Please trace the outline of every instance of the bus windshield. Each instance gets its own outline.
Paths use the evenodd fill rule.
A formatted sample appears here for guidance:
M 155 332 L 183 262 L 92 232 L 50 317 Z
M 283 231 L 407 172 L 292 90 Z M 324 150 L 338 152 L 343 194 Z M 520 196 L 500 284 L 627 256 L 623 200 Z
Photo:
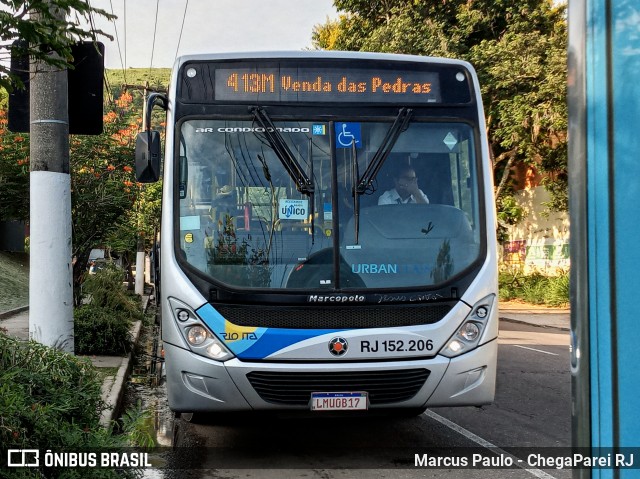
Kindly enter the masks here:
M 461 122 L 425 122 L 413 119 L 395 140 L 390 151 L 363 193 L 357 184 L 384 141 L 393 121 L 273 121 L 273 126 L 310 186 L 303 189 L 274 147 L 274 140 L 266 135 L 265 126 L 254 120 L 190 119 L 179 123 L 179 170 L 175 188 L 179 203 L 178 245 L 184 262 L 229 288 L 354 290 L 372 288 L 438 288 L 478 260 L 482 249 L 476 135 L 471 125 Z

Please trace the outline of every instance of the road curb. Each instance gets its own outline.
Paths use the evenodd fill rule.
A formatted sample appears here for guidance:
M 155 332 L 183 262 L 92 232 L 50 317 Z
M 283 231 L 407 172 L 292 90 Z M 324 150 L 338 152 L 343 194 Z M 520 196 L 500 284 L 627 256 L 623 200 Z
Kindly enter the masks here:
M 512 317 L 499 316 L 499 320 L 504 321 L 520 324 L 528 325 L 532 325 L 538 327 L 557 330 L 566 331 L 570 331 L 570 328 L 568 327 L 539 323 L 539 324 L 531 321 L 527 321 L 516 319 Z
M 102 400 L 107 404 L 107 409 L 103 410 L 101 414 L 100 423 L 103 427 L 108 428 L 112 421 L 117 419 L 121 409 L 124 396 L 126 382 L 131 374 L 133 366 L 133 358 L 135 347 L 140 339 L 142 328 L 142 321 L 136 321 L 131 328 L 134 348 L 127 356 L 123 358 L 115 377 L 108 377 L 103 381 L 102 388 Z M 142 300 L 142 311 L 146 313 L 149 303 L 149 296 L 144 296 Z
M 100 424 L 107 428 L 119 415 L 124 395 L 125 385 L 133 367 L 133 350 L 125 357 L 123 357 L 115 377 L 106 377 L 102 386 L 102 399 L 108 407 L 101 413 Z M 136 345 L 139 339 L 142 327 L 142 321 L 136 321 L 132 327 L 133 344 Z
M 6 311 L 2 312 L 0 312 L 0 319 L 4 319 L 28 310 L 29 306 L 28 305 L 24 306 L 23 306 Z

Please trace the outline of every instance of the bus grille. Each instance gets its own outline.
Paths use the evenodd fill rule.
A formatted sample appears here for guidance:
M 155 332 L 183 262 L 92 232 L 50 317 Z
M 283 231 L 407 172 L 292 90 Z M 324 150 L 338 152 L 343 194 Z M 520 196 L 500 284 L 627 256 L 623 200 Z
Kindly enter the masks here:
M 364 391 L 368 393 L 370 404 L 379 405 L 394 403 L 408 400 L 414 397 L 426 381 L 430 373 L 427 369 L 410 369 L 408 370 L 373 371 L 339 372 L 274 372 L 254 371 L 247 374 L 248 379 L 255 390 L 264 401 L 275 404 L 294 406 L 308 406 L 312 392 L 357 392 Z
M 451 310 L 456 303 L 451 302 L 426 305 L 378 306 L 373 307 L 365 306 L 344 307 L 336 306 L 291 307 L 285 306 L 272 307 L 266 306 L 213 304 L 217 311 L 228 321 L 238 326 L 295 329 L 354 329 L 410 326 L 436 323 L 445 317 Z

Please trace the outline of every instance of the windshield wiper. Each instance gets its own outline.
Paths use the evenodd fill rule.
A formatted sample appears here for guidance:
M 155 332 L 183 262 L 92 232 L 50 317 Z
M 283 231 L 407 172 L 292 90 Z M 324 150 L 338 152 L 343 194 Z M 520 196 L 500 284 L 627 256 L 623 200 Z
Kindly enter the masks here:
M 360 205 L 359 201 L 361 196 L 356 192 L 357 188 L 356 180 L 357 182 L 359 175 L 357 152 L 355 139 L 352 143 L 352 178 L 353 183 L 352 194 L 353 198 L 354 220 L 354 225 L 355 229 L 354 233 L 355 245 L 359 244 L 359 223 Z
M 264 134 L 268 142 L 287 171 L 290 177 L 294 181 L 297 190 L 301 193 L 312 196 L 314 192 L 314 184 L 304 171 L 280 134 L 270 118 L 264 109 L 260 107 L 253 107 L 249 110 L 253 113 L 255 119 L 264 130 Z
M 367 168 L 361 177 L 359 176 L 357 154 L 355 141 L 352 142 L 353 153 L 352 176 L 354 183 L 352 192 L 354 203 L 354 235 L 355 245 L 359 244 L 360 196 L 370 189 L 379 171 L 386 160 L 401 133 L 407 129 L 413 110 L 403 107 L 399 112 Z
M 408 108 L 403 107 L 399 112 L 384 138 L 380 146 L 376 152 L 370 163 L 355 187 L 354 194 L 362 195 L 370 188 L 378 173 L 391 151 L 401 133 L 407 129 L 413 110 Z

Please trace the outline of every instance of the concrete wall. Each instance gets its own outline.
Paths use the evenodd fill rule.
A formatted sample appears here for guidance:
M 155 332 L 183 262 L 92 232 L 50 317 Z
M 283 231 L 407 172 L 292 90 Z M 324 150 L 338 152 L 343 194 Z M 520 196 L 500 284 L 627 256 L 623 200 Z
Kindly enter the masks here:
M 501 251 L 503 264 L 509 267 L 520 268 L 527 274 L 538 272 L 548 275 L 552 275 L 568 271 L 570 266 L 569 255 L 569 218 L 568 213 L 552 213 L 547 216 L 543 214 L 546 209 L 542 204 L 549 201 L 549 195 L 543 186 L 539 186 L 518 191 L 515 196 L 520 206 L 524 209 L 526 216 L 518 225 L 509 227 L 509 240 L 502 245 Z

